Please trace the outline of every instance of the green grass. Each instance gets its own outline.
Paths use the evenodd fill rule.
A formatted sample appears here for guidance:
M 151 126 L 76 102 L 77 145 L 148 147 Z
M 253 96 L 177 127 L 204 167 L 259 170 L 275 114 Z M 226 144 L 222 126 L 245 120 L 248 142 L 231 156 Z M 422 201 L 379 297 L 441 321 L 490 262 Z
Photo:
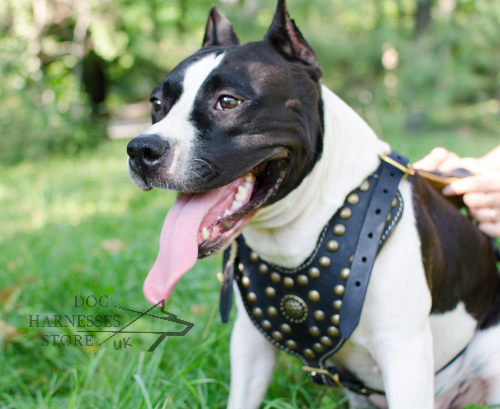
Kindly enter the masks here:
M 109 295 L 112 304 L 142 310 L 150 307 L 142 294 L 142 282 L 156 255 L 159 233 L 165 213 L 174 200 L 174 194 L 165 191 L 139 192 L 128 179 L 125 160 L 125 140 L 105 143 L 95 152 L 73 157 L 57 157 L 0 169 L 0 408 L 72 408 L 146 408 L 222 408 L 226 406 L 229 384 L 229 340 L 231 325 L 221 324 L 217 314 L 210 320 L 217 301 L 219 285 L 215 275 L 220 269 L 220 257 L 203 260 L 181 280 L 168 305 L 167 310 L 196 325 L 185 337 L 170 337 L 151 353 L 145 352 L 155 339 L 154 335 L 134 335 L 131 349 L 115 350 L 111 341 L 102 346 L 82 347 L 43 346 L 41 335 L 46 334 L 75 334 L 75 328 L 34 328 L 29 326 L 29 314 L 102 314 L 110 311 L 104 308 L 80 310 L 72 307 L 75 295 Z M 332 389 L 312 385 L 302 373 L 299 360 L 282 355 L 263 408 L 345 408 L 345 401 Z M 482 154 L 499 142 L 496 136 L 463 136 L 441 133 L 436 135 L 424 134 L 390 138 L 394 147 L 416 159 L 438 143 L 462 153 Z M 157 330 L 166 326 L 153 319 L 144 319 L 134 324 L 134 329 Z M 134 315 L 113 309 L 125 321 Z M 180 328 L 170 323 L 167 328 L 175 330 Z

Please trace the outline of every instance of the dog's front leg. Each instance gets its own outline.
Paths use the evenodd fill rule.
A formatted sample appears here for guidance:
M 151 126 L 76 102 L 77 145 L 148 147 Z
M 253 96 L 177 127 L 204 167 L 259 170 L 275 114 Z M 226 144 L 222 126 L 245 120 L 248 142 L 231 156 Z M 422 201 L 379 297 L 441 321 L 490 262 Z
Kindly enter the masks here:
M 263 336 L 254 326 L 248 316 L 244 307 L 238 290 L 235 288 L 236 302 L 238 310 L 238 315 L 235 322 L 231 337 L 231 379 L 228 409 L 257 409 L 259 406 L 267 390 L 274 368 L 278 355 L 278 350 L 270 343 Z
M 377 338 L 376 343 L 380 346 L 374 354 L 382 372 L 387 401 L 389 409 L 432 409 L 434 405 L 434 365 L 432 345 L 432 335 L 429 323 L 427 319 L 419 330 L 410 330 L 404 335 L 400 332 L 395 336 L 391 334 Z

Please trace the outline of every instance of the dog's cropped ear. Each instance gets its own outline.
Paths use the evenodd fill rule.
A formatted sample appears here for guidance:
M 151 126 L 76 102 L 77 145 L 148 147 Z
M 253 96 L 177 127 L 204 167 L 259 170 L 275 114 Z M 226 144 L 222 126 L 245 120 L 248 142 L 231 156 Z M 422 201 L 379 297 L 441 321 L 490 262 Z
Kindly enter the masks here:
M 239 45 L 239 40 L 235 33 L 232 25 L 225 15 L 217 11 L 217 9 L 213 5 L 210 10 L 203 42 L 202 47 L 219 46 Z
M 271 25 L 265 37 L 275 48 L 287 58 L 299 61 L 310 66 L 314 79 L 319 80 L 323 74 L 314 52 L 302 35 L 300 31 L 288 14 L 285 0 L 278 0 L 277 8 Z

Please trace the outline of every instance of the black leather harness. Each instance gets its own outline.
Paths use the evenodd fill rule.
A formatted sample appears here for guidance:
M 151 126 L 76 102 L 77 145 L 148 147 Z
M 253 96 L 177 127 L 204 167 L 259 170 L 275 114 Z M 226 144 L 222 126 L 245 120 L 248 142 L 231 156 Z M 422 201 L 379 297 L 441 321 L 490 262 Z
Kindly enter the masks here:
M 224 277 L 221 289 L 220 313 L 223 322 L 227 322 L 232 303 L 232 281 L 236 279 L 247 313 L 259 331 L 275 346 L 301 359 L 305 365 L 303 369 L 308 372 L 310 379 L 319 384 L 335 386 L 345 386 L 362 394 L 383 393 L 367 388 L 351 373 L 328 365 L 327 360 L 339 350 L 358 325 L 375 258 L 394 230 L 402 215 L 404 204 L 397 187 L 407 169 L 408 159 L 393 151 L 390 155 L 384 155 L 378 169 L 346 197 L 345 202 L 323 229 L 313 252 L 303 264 L 294 269 L 286 269 L 266 262 L 246 244 L 243 236 L 239 236 L 233 244 L 224 254 Z

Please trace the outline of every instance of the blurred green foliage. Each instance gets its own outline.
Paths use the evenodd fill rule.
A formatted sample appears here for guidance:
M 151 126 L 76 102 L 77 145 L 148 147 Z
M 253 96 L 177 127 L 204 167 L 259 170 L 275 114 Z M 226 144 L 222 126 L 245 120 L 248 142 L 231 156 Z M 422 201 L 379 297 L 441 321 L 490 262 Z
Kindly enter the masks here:
M 183 58 L 199 48 L 210 3 L 214 3 L 229 16 L 242 41 L 261 39 L 271 20 L 276 2 L 259 0 L 5 0 L 0 5 L 0 98 L 2 105 L 0 112 L 0 161 L 13 162 L 40 157 L 54 151 L 71 153 L 94 145 L 105 138 L 107 121 L 126 103 L 145 100 L 156 83 Z M 368 120 L 382 136 L 421 130 L 443 129 L 473 135 L 476 131 L 494 133 L 499 129 L 500 97 L 500 3 L 488 0 L 321 0 L 310 1 L 288 0 L 289 11 L 316 52 L 325 72 L 324 81 Z M 418 12 L 429 5 L 428 22 Z

